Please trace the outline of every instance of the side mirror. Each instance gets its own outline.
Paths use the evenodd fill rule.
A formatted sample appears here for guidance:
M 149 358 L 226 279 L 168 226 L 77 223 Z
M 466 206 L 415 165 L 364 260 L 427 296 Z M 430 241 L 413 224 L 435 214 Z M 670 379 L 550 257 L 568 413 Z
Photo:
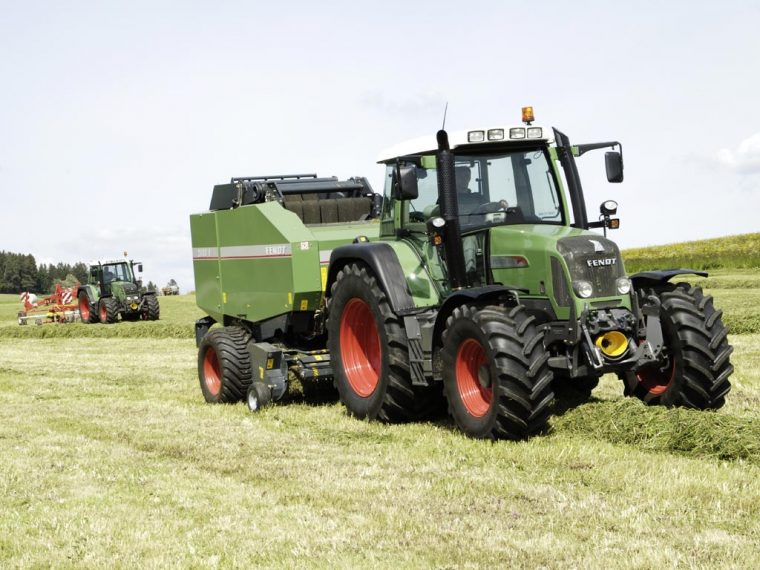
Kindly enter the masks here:
M 622 156 L 619 152 L 613 151 L 605 152 L 605 165 L 608 182 L 613 183 L 619 183 L 623 181 L 623 163 Z
M 393 189 L 392 194 L 394 199 L 403 200 L 412 200 L 418 198 L 418 190 L 416 166 L 398 166 L 394 172 Z
M 137 271 L 140 273 L 144 272 L 143 271 L 143 266 L 142 264 L 138 264 L 137 267 Z

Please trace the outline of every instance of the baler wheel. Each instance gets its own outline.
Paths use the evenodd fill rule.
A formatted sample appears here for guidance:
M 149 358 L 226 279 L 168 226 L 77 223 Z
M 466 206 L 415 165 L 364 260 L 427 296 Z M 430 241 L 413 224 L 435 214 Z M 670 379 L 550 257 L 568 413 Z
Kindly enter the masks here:
M 687 283 L 677 283 L 636 291 L 642 305 L 651 294 L 657 296 L 661 304 L 660 317 L 664 342 L 663 357 L 659 362 L 643 368 L 636 372 L 629 371 L 619 375 L 624 382 L 626 395 L 637 397 L 649 405 L 680 406 L 699 409 L 716 409 L 722 407 L 731 386 L 728 379 L 734 370 L 729 360 L 733 349 L 727 338 L 728 330 L 721 320 L 722 311 L 714 308 L 712 296 L 704 294 L 701 288 L 691 286 Z
M 252 380 L 250 357 L 247 347 L 247 336 L 243 328 L 230 326 L 211 330 L 204 336 L 199 346 L 198 361 L 198 372 L 201 390 L 207 403 L 232 403 L 240 401 L 245 397 Z
M 534 317 L 528 315 L 524 307 L 518 305 L 511 308 L 492 306 L 481 308 L 462 306 L 454 310 L 448 319 L 443 337 L 442 357 L 444 390 L 449 406 L 449 411 L 460 429 L 470 437 L 498 439 L 522 439 L 546 430 L 553 394 L 551 386 L 553 376 L 548 366 L 548 354 L 543 345 L 543 332 L 537 329 Z
M 428 414 L 434 402 L 432 389 L 412 385 L 410 374 L 407 337 L 400 318 L 392 311 L 386 295 L 369 269 L 362 264 L 349 264 L 340 270 L 332 287 L 327 327 L 329 349 L 339 396 L 350 414 L 359 418 L 377 419 L 388 422 L 406 421 Z
M 246 401 L 248 408 L 251 412 L 256 412 L 270 403 L 272 398 L 272 393 L 269 387 L 260 381 L 253 381 L 247 390 Z
M 118 317 L 118 302 L 113 297 L 105 297 L 100 300 L 98 312 L 99 319 L 102 324 L 111 324 L 116 322 Z
M 90 324 L 99 322 L 99 317 L 98 312 L 93 304 L 89 302 L 89 297 L 85 291 L 80 291 L 78 299 L 78 306 L 80 314 L 80 318 L 83 323 Z

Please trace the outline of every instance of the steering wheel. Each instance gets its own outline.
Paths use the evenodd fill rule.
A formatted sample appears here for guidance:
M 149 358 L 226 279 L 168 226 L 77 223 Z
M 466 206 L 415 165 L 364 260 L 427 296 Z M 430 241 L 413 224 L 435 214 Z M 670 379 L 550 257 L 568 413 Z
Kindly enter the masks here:
M 476 207 L 469 215 L 478 214 L 482 214 L 495 213 L 500 211 L 507 212 L 508 210 L 508 205 L 507 201 L 503 199 L 497 202 L 490 202 L 482 204 Z

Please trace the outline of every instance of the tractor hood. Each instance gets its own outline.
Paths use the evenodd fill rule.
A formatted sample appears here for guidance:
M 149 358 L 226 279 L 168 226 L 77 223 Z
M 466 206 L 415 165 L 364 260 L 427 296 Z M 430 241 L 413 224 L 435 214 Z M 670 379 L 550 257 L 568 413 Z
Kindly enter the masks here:
M 547 296 L 550 292 L 560 306 L 569 306 L 574 295 L 573 284 L 581 280 L 590 282 L 593 288 L 592 298 L 616 296 L 616 279 L 626 275 L 618 246 L 612 241 L 590 231 L 564 226 L 523 224 L 519 225 L 494 227 L 490 231 L 490 263 L 494 281 L 528 290 L 531 296 Z

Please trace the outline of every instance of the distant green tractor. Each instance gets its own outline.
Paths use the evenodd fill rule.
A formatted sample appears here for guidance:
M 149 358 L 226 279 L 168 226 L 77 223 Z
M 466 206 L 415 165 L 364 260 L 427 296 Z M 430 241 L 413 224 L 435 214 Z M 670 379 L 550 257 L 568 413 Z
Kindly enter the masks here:
M 139 320 L 158 320 L 160 312 L 159 303 L 154 292 L 149 291 L 141 293 L 141 279 L 135 277 L 135 268 L 138 273 L 142 273 L 142 264 L 131 260 L 108 260 L 91 263 L 89 270 L 88 284 L 78 287 L 78 303 L 81 320 L 85 323 L 93 323 L 100 322 L 104 324 L 114 323 L 120 319 L 132 321 Z

